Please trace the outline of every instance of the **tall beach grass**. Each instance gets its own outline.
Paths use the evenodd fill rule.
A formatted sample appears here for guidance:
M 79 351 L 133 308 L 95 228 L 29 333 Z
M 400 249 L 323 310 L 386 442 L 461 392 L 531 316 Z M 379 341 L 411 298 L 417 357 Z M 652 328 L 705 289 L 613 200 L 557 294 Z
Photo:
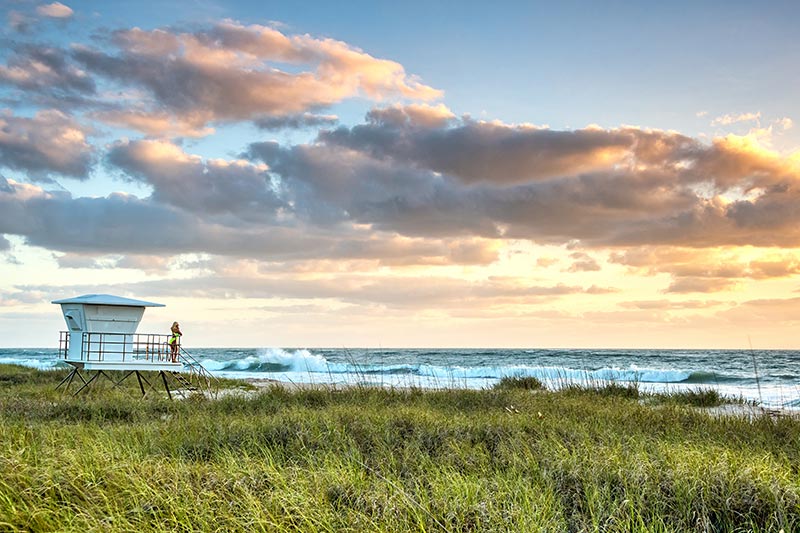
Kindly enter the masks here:
M 199 396 L 176 402 L 154 392 L 141 399 L 134 384 L 117 390 L 104 385 L 73 397 L 53 390 L 63 374 L 0 365 L 0 530 L 17 531 L 526 531 L 666 532 L 671 531 L 800 531 L 800 422 L 790 417 L 715 417 L 694 406 L 714 402 L 701 390 L 694 396 L 643 397 L 636 387 L 609 384 L 548 390 L 520 380 L 491 390 L 435 390 L 357 387 L 288 390 L 280 387 L 210 400 Z

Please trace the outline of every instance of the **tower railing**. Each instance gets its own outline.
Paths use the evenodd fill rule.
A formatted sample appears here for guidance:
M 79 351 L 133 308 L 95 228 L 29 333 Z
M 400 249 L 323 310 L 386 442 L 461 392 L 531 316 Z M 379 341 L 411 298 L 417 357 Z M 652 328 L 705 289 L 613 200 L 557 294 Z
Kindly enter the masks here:
M 180 346 L 180 359 L 184 366 L 184 370 L 188 370 L 190 378 L 190 382 L 194 378 L 196 379 L 199 385 L 209 391 L 215 390 L 219 388 L 219 380 L 204 367 L 202 365 L 197 359 Z
M 59 357 L 65 359 L 68 357 L 68 353 L 70 338 L 70 331 L 61 331 L 59 338 Z
M 123 362 L 141 362 L 168 363 L 172 362 L 172 351 L 168 342 L 172 335 L 155 334 L 83 332 L 80 338 L 81 346 L 80 355 L 77 360 L 88 362 L 100 362 L 104 361 Z M 74 337 L 67 331 L 61 331 L 59 345 L 59 355 L 65 359 L 70 359 L 69 347 Z M 178 362 L 177 356 L 174 362 Z

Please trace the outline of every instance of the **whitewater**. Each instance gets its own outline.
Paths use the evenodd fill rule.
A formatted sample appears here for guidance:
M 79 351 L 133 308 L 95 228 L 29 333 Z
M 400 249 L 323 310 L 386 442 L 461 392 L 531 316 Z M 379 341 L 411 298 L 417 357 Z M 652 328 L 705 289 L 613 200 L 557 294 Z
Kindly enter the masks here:
M 435 388 L 491 388 L 504 377 L 531 376 L 539 379 L 552 389 L 570 384 L 599 385 L 611 382 L 623 384 L 635 383 L 644 391 L 667 392 L 701 388 L 712 388 L 729 397 L 741 398 L 771 407 L 800 408 L 800 350 L 626 350 L 548 349 L 358 349 L 207 348 L 189 350 L 215 376 L 237 379 L 270 379 L 290 383 Z M 55 349 L 30 349 L 0 348 L 0 364 L 15 364 L 46 370 L 68 369 Z

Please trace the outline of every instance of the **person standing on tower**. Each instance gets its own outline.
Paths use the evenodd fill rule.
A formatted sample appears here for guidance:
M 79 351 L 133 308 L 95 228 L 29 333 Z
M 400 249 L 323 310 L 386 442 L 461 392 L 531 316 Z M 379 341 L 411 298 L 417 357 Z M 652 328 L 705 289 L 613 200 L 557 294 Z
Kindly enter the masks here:
M 171 348 L 171 359 L 173 363 L 177 362 L 178 357 L 178 353 L 180 345 L 180 338 L 182 335 L 179 324 L 177 321 L 172 324 L 171 329 L 171 335 L 168 342 Z

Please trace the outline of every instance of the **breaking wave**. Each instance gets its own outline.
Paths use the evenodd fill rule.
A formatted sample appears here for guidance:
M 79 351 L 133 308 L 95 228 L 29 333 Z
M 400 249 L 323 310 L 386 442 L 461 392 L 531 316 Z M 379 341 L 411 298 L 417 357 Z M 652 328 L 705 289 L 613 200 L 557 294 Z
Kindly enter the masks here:
M 609 367 L 589 370 L 550 366 L 511 365 L 507 366 L 449 366 L 425 364 L 384 364 L 330 361 L 323 356 L 305 349 L 291 350 L 269 348 L 258 350 L 256 354 L 229 360 L 222 360 L 210 358 L 202 360 L 203 366 L 212 372 L 233 373 L 237 372 L 266 373 L 345 374 L 364 377 L 375 376 L 417 376 L 448 381 L 463 379 L 499 380 L 504 377 L 534 377 L 548 383 L 595 382 L 610 382 L 710 384 L 738 381 L 739 378 L 718 373 L 673 369 L 639 368 L 633 365 L 628 368 Z
M 0 357 L 0 364 L 17 365 L 40 370 L 54 370 L 68 368 L 70 367 L 62 361 L 51 359 L 33 358 L 21 357 Z

